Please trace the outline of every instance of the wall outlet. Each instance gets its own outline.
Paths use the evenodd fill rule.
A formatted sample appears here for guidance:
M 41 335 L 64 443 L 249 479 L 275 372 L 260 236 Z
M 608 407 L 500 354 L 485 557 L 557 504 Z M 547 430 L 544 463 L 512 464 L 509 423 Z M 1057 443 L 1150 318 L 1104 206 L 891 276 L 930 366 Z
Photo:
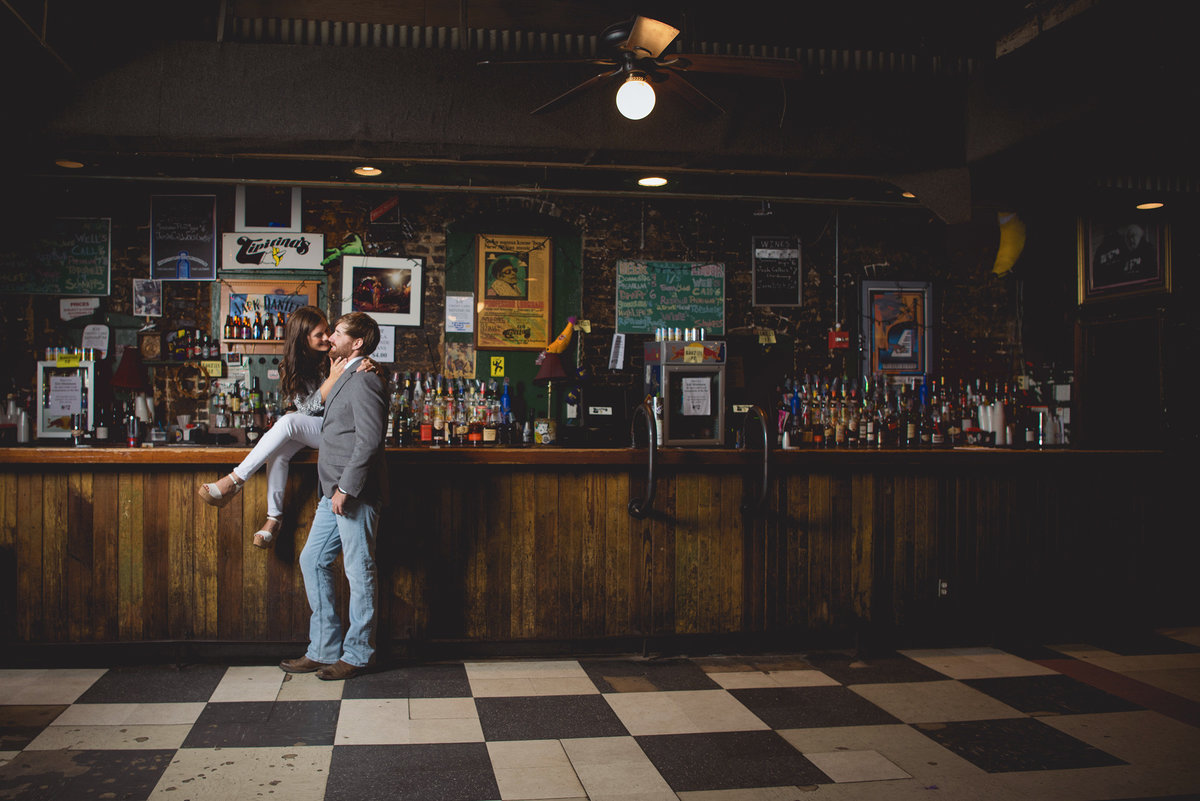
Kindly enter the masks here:
M 949 589 L 948 581 L 940 578 L 937 585 L 937 594 L 939 598 L 944 598 L 948 597 Z

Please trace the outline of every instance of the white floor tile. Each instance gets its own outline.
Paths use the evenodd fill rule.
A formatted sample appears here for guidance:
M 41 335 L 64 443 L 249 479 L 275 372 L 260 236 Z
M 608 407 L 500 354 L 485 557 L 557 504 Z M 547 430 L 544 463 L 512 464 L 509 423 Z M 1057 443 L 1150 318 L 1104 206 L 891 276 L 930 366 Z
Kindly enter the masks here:
M 141 724 L 124 724 L 120 725 L 72 726 L 53 725 L 46 728 L 27 746 L 25 750 L 116 750 L 179 749 L 191 730 L 192 724 L 157 725 Z
M 191 703 L 138 703 L 116 704 L 76 704 L 69 707 L 52 723 L 56 726 L 150 725 L 194 724 L 205 707 L 203 702 Z
M 984 771 L 908 725 L 890 724 L 886 725 L 828 727 L 780 730 L 779 734 L 803 754 L 842 751 L 875 751 L 915 778 L 927 784 L 937 784 L 952 777 L 968 782 L 984 776 Z
M 340 700 L 346 682 L 338 681 L 325 681 L 318 679 L 315 672 L 303 674 L 290 674 L 284 673 L 276 701 L 307 701 Z
M 289 675 L 275 666 L 236 666 L 228 668 L 210 699 L 213 702 L 241 702 L 276 701 L 285 676 Z
M 804 755 L 830 778 L 839 783 L 875 781 L 912 778 L 908 773 L 874 750 L 844 751 L 809 753 Z
M 708 677 L 725 689 L 832 686 L 840 686 L 840 682 L 818 670 L 787 670 L 770 672 L 756 671 L 748 671 L 709 673 Z
M 411 743 L 411 724 L 408 713 L 408 699 L 346 699 L 341 702 L 338 722 L 334 740 L 335 745 L 357 745 Z
M 743 705 L 723 690 L 702 690 L 647 693 L 607 694 L 603 695 L 631 735 L 674 734 L 727 731 L 763 730 L 769 727 Z
M 1056 671 L 996 649 L 988 648 L 963 648 L 959 649 L 937 649 L 907 650 L 900 653 L 953 679 L 970 679 L 1046 675 L 1055 675 Z
M 0 705 L 48 705 L 73 703 L 105 673 L 106 669 L 41 669 L 37 670 L 0 670 Z
M 292 747 L 284 748 L 242 748 L 184 749 L 178 752 L 162 776 L 150 798 L 159 801 L 253 801 L 271 798 L 292 801 L 323 801 L 332 753 L 331 746 Z
M 850 689 L 906 723 L 943 722 L 1026 717 L 1023 713 L 981 692 L 955 681 L 919 682 L 851 685 Z

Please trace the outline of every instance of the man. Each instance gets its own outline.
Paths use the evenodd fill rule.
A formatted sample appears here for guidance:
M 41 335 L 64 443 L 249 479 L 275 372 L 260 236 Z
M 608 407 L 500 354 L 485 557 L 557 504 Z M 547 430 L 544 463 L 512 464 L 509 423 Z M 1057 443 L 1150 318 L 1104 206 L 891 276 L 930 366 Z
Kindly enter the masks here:
M 345 680 L 366 671 L 374 658 L 377 596 L 375 549 L 379 513 L 386 486 L 384 440 L 387 400 L 385 382 L 375 373 L 356 371 L 356 362 L 376 349 L 380 335 L 377 323 L 366 313 L 352 312 L 337 320 L 331 338 L 330 361 L 345 361 L 344 370 L 326 397 L 318 460 L 318 475 L 322 494 L 300 562 L 311 611 L 309 648 L 304 656 L 279 663 L 283 670 L 292 673 L 315 672 L 321 680 Z M 340 552 L 343 556 L 343 566 L 350 587 L 349 626 L 345 633 L 336 609 L 332 565 Z

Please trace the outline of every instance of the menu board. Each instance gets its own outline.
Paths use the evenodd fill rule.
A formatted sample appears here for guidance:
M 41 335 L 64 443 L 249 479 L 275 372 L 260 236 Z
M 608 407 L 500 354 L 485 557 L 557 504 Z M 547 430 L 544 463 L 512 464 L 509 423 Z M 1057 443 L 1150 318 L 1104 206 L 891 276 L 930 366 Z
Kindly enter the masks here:
M 60 218 L 48 222 L 31 236 L 27 243 L 13 250 L 0 251 L 0 291 L 16 293 L 93 296 L 110 294 L 111 222 L 109 218 Z
M 754 306 L 801 306 L 801 254 L 799 240 L 795 237 L 754 236 L 752 240 L 753 267 L 752 302 Z
M 151 239 L 150 244 L 151 278 L 159 280 L 211 280 L 216 278 L 217 244 L 215 218 L 215 195 L 161 195 L 151 197 Z
M 706 335 L 725 335 L 725 265 L 718 263 L 669 262 L 621 260 L 616 265 L 616 328 L 618 333 L 653 334 L 658 327 L 703 328 Z

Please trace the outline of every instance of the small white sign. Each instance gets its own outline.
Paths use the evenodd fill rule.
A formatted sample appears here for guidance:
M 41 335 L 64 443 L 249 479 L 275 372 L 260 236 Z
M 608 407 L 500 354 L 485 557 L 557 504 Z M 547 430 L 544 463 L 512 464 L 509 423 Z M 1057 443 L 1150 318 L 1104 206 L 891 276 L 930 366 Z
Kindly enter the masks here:
M 681 379 L 682 401 L 682 413 L 686 416 L 706 416 L 711 414 L 711 382 L 707 377 L 685 377 Z
M 64 298 L 60 300 L 60 318 L 65 321 L 68 321 L 92 314 L 99 306 L 99 298 Z
M 50 375 L 50 395 L 47 410 L 50 417 L 55 417 L 80 413 L 82 409 L 82 377 L 78 371 L 69 375 Z
M 378 346 L 369 356 L 375 361 L 381 363 L 389 363 L 394 362 L 395 340 L 395 326 L 385 325 L 379 325 L 380 339 Z
M 474 308 L 474 293 L 446 292 L 445 333 L 469 333 L 473 332 Z
M 85 327 L 82 336 L 81 346 L 85 349 L 92 348 L 99 352 L 102 359 L 107 357 L 109 338 L 109 329 L 106 325 L 98 324 L 92 324 Z
M 267 233 L 240 232 L 222 234 L 222 270 L 249 270 L 268 269 L 289 270 L 306 269 L 323 270 L 322 261 L 324 250 L 324 235 L 317 233 L 297 233 L 277 232 Z
M 625 348 L 625 335 L 622 333 L 615 333 L 613 337 L 608 366 L 610 370 L 619 370 L 623 369 Z

